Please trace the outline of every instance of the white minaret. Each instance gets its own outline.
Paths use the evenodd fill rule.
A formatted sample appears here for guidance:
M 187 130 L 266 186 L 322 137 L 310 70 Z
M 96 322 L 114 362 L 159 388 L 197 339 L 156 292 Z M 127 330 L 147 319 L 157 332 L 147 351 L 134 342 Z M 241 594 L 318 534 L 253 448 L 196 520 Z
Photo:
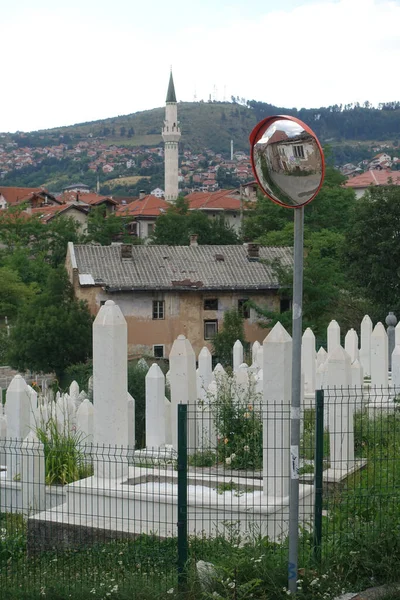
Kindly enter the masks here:
M 178 144 L 181 136 L 181 132 L 179 127 L 179 123 L 177 119 L 177 104 L 173 79 L 171 70 L 168 89 L 166 100 L 166 108 L 164 124 L 162 132 L 162 136 L 165 143 L 165 200 L 170 201 L 174 201 L 178 196 Z

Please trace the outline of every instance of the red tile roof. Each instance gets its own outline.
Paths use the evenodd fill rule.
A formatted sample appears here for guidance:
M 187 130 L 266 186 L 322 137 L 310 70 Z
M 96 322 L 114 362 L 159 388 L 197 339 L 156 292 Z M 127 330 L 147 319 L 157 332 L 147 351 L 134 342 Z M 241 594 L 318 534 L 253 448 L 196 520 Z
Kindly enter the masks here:
M 157 217 L 171 207 L 171 204 L 163 199 L 152 195 L 146 195 L 144 198 L 135 200 L 128 205 L 124 206 L 119 206 L 116 213 L 118 216 L 153 217 Z
M 0 187 L 0 193 L 5 199 L 8 205 L 16 205 L 24 202 L 29 200 L 34 194 L 39 194 L 44 192 L 49 193 L 43 188 L 14 187 Z M 54 197 L 50 194 L 49 194 L 52 198 Z
M 118 202 L 107 196 L 103 196 L 96 193 L 87 192 L 79 193 L 79 194 L 75 191 L 68 191 L 63 193 L 60 197 L 62 201 L 68 204 L 75 202 L 77 202 L 77 195 L 80 203 L 95 206 L 101 204 L 105 202 L 109 202 L 117 206 Z
M 344 185 L 348 187 L 356 189 L 359 188 L 365 188 L 371 185 L 376 186 L 387 185 L 391 184 L 396 185 L 400 185 L 400 172 L 385 170 L 370 170 L 349 179 L 348 179 Z
M 188 202 L 191 210 L 199 209 L 202 210 L 233 210 L 237 211 L 240 210 L 241 203 L 239 194 L 236 190 L 230 189 L 232 190 L 221 190 L 213 192 L 195 192 L 185 197 Z
M 69 211 L 71 209 L 75 209 L 87 213 L 88 211 L 82 204 L 82 206 L 74 204 L 64 204 L 60 206 L 52 206 L 36 208 L 31 210 L 29 214 L 40 217 L 41 221 L 47 222 L 57 215 L 61 213 Z

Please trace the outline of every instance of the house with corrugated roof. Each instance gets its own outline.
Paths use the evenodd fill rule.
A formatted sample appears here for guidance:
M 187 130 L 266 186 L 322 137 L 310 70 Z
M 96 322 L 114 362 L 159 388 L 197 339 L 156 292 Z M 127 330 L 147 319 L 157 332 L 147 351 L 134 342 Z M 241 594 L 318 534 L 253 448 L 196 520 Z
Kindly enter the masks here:
M 148 355 L 158 357 L 168 356 L 173 342 L 179 334 L 184 334 L 191 342 L 197 354 L 205 344 L 212 350 L 212 338 L 221 328 L 225 311 L 233 308 L 242 312 L 245 322 L 245 334 L 248 342 L 263 341 L 267 332 L 261 327 L 255 310 L 247 305 L 249 300 L 276 312 L 284 308 L 278 292 L 281 286 L 273 266 L 274 261 L 278 261 L 284 266 L 291 266 L 293 262 L 292 249 L 287 247 L 261 247 L 255 244 L 218 246 L 212 245 L 197 245 L 196 235 L 192 237 L 190 246 L 171 246 L 116 244 L 110 246 L 69 244 L 66 260 L 66 267 L 77 298 L 87 301 L 91 313 L 95 316 L 103 303 L 110 299 L 120 306 L 128 325 L 128 348 L 131 356 Z

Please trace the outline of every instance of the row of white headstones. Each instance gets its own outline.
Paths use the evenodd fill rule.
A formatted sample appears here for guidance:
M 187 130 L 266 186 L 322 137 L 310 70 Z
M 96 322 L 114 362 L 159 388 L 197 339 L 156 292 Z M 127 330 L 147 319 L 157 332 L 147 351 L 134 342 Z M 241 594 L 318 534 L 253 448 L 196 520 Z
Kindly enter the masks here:
M 66 427 L 78 430 L 84 442 L 101 446 L 134 448 L 135 442 L 135 413 L 134 400 L 127 392 L 127 324 L 119 307 L 111 300 L 100 309 L 93 326 L 93 387 L 94 407 L 74 381 L 68 394 L 38 398 L 36 393 L 18 374 L 11 383 L 6 394 L 5 414 L 0 417 L 0 438 L 10 438 L 37 444 L 36 426 L 45 427 L 50 418 L 56 419 L 60 430 Z M 379 322 L 373 330 L 369 317 L 365 317 L 361 327 L 361 352 L 359 352 L 357 333 L 351 329 L 345 337 L 345 349 L 340 346 L 340 327 L 334 320 L 328 326 L 328 353 L 321 349 L 316 353 L 314 333 L 308 328 L 303 335 L 302 360 L 305 393 L 311 395 L 320 387 L 341 389 L 340 394 L 328 394 L 327 426 L 330 431 L 330 467 L 342 471 L 352 467 L 354 460 L 353 413 L 359 406 L 350 399 L 351 389 L 363 391 L 363 367 L 371 376 L 371 386 L 388 386 L 388 344 L 386 330 Z M 211 406 L 218 393 L 218 387 L 227 375 L 220 364 L 212 371 L 212 358 L 208 348 L 203 348 L 199 354 L 197 372 L 195 354 L 189 341 L 181 334 L 173 344 L 169 358 L 170 368 L 167 378 L 155 362 L 146 374 L 146 445 L 148 449 L 177 448 L 177 404 L 188 404 L 188 452 L 196 452 L 216 445 L 216 434 Z M 256 342 L 252 345 L 252 366 L 243 363 L 243 346 L 238 340 L 233 347 L 233 374 L 238 403 L 242 392 L 251 385 L 261 404 L 260 415 L 263 421 L 263 466 L 264 494 L 276 496 L 287 495 L 289 486 L 291 373 L 292 365 L 292 339 L 279 322 L 266 336 L 262 345 Z M 7 479 L 18 474 L 19 462 L 8 452 Z M 400 343 L 393 353 L 392 384 L 400 367 L 395 357 L 400 355 Z M 171 400 L 167 400 L 165 392 L 169 382 Z

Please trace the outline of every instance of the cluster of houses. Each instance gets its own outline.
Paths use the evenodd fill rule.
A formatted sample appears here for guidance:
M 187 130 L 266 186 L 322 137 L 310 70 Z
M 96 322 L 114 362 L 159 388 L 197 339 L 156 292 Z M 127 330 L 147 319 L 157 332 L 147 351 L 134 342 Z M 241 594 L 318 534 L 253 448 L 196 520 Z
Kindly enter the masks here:
M 367 189 L 371 186 L 391 185 L 400 185 L 400 171 L 397 170 L 400 163 L 400 158 L 396 156 L 392 156 L 386 152 L 378 152 L 371 160 L 367 159 L 362 160 L 356 165 L 352 163 L 347 163 L 340 168 L 341 173 L 349 178 L 344 186 L 354 189 L 357 198 L 362 197 Z M 382 147 L 376 147 L 372 150 L 380 150 L 389 148 L 388 144 Z
M 82 233 L 86 232 L 89 211 L 94 207 L 103 206 L 107 214 L 113 213 L 126 219 L 128 231 L 135 237 L 145 239 L 152 235 L 157 218 L 172 206 L 161 196 L 154 195 L 141 192 L 138 198 L 115 198 L 92 192 L 86 184 L 77 184 L 66 187 L 60 194 L 53 194 L 42 188 L 0 187 L 0 211 L 11 207 L 22 206 L 25 214 L 36 216 L 46 223 L 53 219 L 64 216 L 72 218 L 78 222 Z M 194 192 L 186 196 L 189 206 L 189 210 L 198 210 L 205 213 L 211 220 L 223 216 L 225 220 L 236 232 L 240 231 L 244 212 L 249 204 L 256 201 L 257 185 L 254 181 L 235 189 L 221 190 L 214 192 Z
M 92 138 L 72 144 L 62 143 L 60 139 L 54 145 L 44 146 L 22 146 L 12 139 L 0 137 L 0 179 L 4 177 L 11 172 L 28 166 L 37 167 L 47 158 L 51 158 L 59 160 L 70 159 L 76 162 L 88 161 L 88 170 L 97 173 L 102 173 L 103 179 L 133 175 L 139 171 L 159 165 L 161 171 L 164 154 L 164 149 L 161 145 L 153 147 L 127 147 L 112 145 L 107 145 L 97 138 Z M 198 153 L 186 150 L 182 153 L 179 169 L 179 183 L 181 191 L 188 193 L 195 189 L 201 191 L 215 191 L 220 188 L 217 179 L 218 168 L 223 168 L 225 172 L 241 182 L 245 182 L 253 178 L 249 156 L 240 151 L 231 154 L 230 160 L 225 159 L 221 154 L 208 150 Z M 164 196 L 164 191 L 158 188 L 153 195 Z M 29 134 L 18 134 L 22 136 Z

